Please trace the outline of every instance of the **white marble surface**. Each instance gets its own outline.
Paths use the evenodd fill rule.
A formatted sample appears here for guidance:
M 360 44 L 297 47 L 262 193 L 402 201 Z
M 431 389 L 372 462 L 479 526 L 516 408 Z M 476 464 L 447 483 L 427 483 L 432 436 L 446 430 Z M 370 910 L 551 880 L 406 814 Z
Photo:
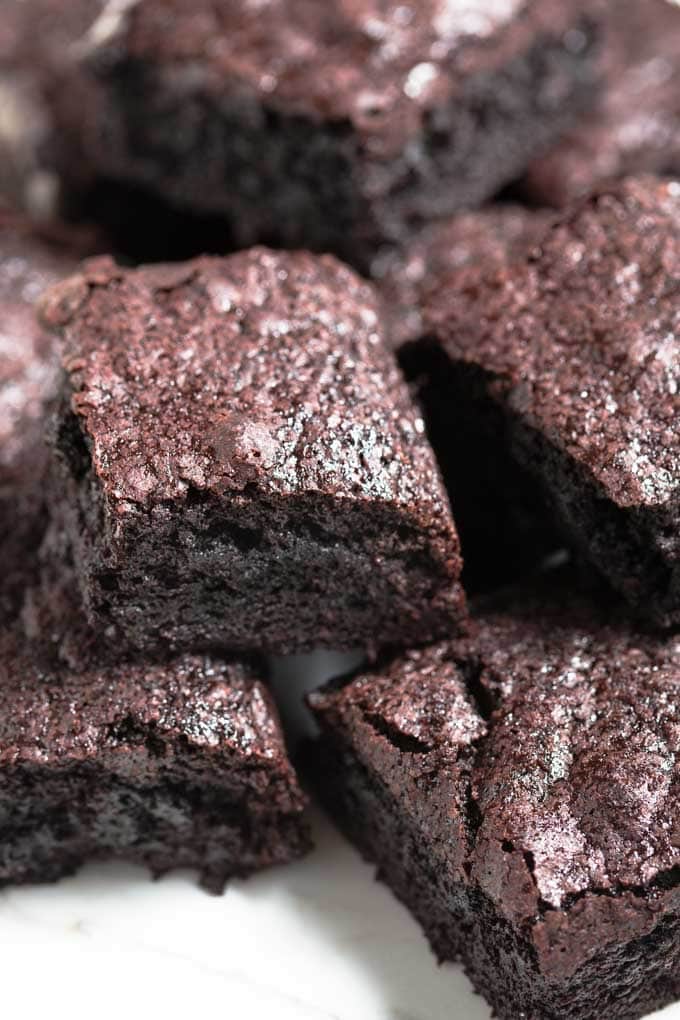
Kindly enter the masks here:
M 317 849 L 304 861 L 231 885 L 222 899 L 201 892 L 190 873 L 178 873 L 152 883 L 142 869 L 112 864 L 87 867 L 76 877 L 51 886 L 0 891 L 0 1011 L 10 1020 L 82 1020 L 142 1020 L 160 1018 L 251 1020 L 490 1020 L 486 1003 L 472 994 L 468 981 L 457 966 L 437 966 L 417 925 L 320 814 L 312 815 Z M 294 662 L 280 671 L 279 682 L 293 696 L 293 678 L 303 674 Z M 305 726 L 294 696 L 289 698 L 289 715 L 295 727 Z M 680 1020 L 680 1006 L 657 1014 L 665 1020 Z
M 0 1000 L 3 1017 L 138 1020 L 148 1017 L 225 1018 L 232 1020 L 489 1020 L 490 1011 L 473 992 L 458 966 L 437 966 L 416 924 L 321 816 L 313 816 L 317 850 L 304 861 L 231 885 L 222 899 L 209 896 L 196 887 L 191 874 L 179 873 L 151 883 L 142 869 L 118 865 L 87 867 L 80 875 L 54 886 L 7 890 L 0 893 L 0 942 L 2 949 Z M 680 1006 L 657 1014 L 665 1020 L 680 1020 Z

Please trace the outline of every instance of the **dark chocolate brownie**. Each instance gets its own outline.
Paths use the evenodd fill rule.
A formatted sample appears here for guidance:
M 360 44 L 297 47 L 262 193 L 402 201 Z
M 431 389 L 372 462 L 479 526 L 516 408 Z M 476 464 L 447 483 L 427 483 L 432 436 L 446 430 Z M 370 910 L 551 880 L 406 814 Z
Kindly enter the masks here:
M 433 363 L 444 386 L 475 385 L 493 423 L 517 462 L 539 480 L 565 533 L 575 545 L 631 603 L 659 625 L 680 624 L 680 438 L 678 427 L 680 352 L 677 336 L 677 309 L 680 292 L 680 183 L 631 178 L 578 205 L 550 230 L 526 261 L 486 273 L 473 269 L 457 275 L 451 286 L 444 280 L 427 300 L 422 355 Z M 512 494 L 501 490 L 495 498 L 510 501 Z M 445 395 L 440 386 L 440 416 Z
M 673 175 L 680 174 L 680 9 L 674 0 L 628 0 L 624 8 L 615 0 L 610 0 L 606 42 L 603 53 L 605 87 L 595 108 L 581 119 L 554 148 L 531 164 L 524 183 L 524 190 L 533 200 L 560 207 L 580 195 L 592 192 L 597 184 L 608 178 L 650 172 Z
M 256 249 L 223 259 L 203 258 L 181 265 L 124 270 L 98 259 L 47 295 L 41 306 L 44 321 L 62 329 L 64 375 L 53 511 L 70 536 L 89 619 L 104 627 L 115 625 L 136 647 L 225 648 L 285 653 L 319 646 L 343 649 L 364 645 L 419 642 L 447 633 L 464 612 L 457 537 L 424 427 L 382 336 L 374 290 L 331 257 Z
M 17 218 L 0 207 L 0 561 L 2 565 L 2 584 L 0 588 L 0 628 L 15 614 L 19 605 L 26 572 L 26 552 L 38 545 L 45 522 L 43 493 L 47 451 L 43 436 L 47 404 L 54 395 L 58 378 L 57 361 L 51 336 L 38 325 L 34 306 L 44 289 L 75 270 L 76 261 L 68 252 L 46 244 L 29 231 Z
M 373 268 L 384 304 L 386 321 L 392 343 L 398 347 L 403 368 L 413 384 L 426 413 L 427 432 L 436 450 L 453 507 L 464 561 L 463 584 L 473 594 L 516 579 L 562 544 L 534 480 L 509 455 L 502 439 L 504 427 L 502 414 L 490 415 L 482 388 L 472 374 L 450 373 L 448 361 L 435 347 L 409 344 L 423 332 L 422 310 L 428 295 L 442 280 L 450 290 L 466 284 L 465 267 L 477 267 L 485 271 L 513 263 L 524 256 L 547 230 L 555 214 L 514 205 L 497 204 L 430 226 L 403 252 L 391 252 L 377 260 Z
M 0 682 L 3 692 L 0 731 L 0 884 L 55 881 L 88 861 L 113 857 L 144 864 L 157 876 L 177 866 L 198 869 L 202 886 L 219 893 L 228 879 L 296 858 L 309 849 L 309 836 L 303 816 L 305 800 L 287 758 L 276 710 L 255 669 L 245 663 L 206 655 L 187 655 L 165 662 L 100 660 L 95 638 L 76 623 L 74 634 L 60 633 L 59 649 L 78 649 L 77 663 L 61 661 L 47 642 L 25 641 L 10 629 L 0 634 Z
M 323 732 L 315 750 L 313 779 L 331 813 L 422 925 L 438 958 L 462 961 L 477 991 L 486 996 L 498 1016 L 512 1020 L 632 1020 L 680 996 L 680 640 L 645 637 L 603 617 L 596 605 L 558 591 L 555 599 L 544 586 L 529 596 L 511 591 L 502 609 L 478 618 L 471 639 L 413 651 L 343 684 L 337 682 L 309 699 Z
M 89 166 L 95 175 L 139 184 L 197 212 L 220 212 L 230 218 L 232 243 L 244 248 L 256 241 L 334 251 L 364 268 L 381 243 L 402 241 L 420 224 L 483 201 L 527 167 L 530 158 L 559 136 L 592 101 L 597 49 L 596 5 L 578 0 L 480 0 L 462 6 L 449 0 L 422 0 L 417 4 L 363 0 L 271 0 L 264 10 L 243 0 L 199 0 L 189 6 L 181 0 L 139 0 L 118 17 L 103 16 L 90 31 L 77 66 L 63 75 L 56 97 L 63 169 L 79 174 Z

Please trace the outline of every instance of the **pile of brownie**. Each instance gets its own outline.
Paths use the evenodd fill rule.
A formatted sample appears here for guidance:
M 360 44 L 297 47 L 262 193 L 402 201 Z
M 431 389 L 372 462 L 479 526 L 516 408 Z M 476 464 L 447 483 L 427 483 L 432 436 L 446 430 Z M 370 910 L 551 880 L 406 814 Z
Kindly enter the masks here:
M 144 863 L 155 874 L 188 865 L 208 889 L 309 850 L 306 804 L 267 684 L 270 656 L 319 649 L 365 651 L 365 667 L 308 696 L 320 733 L 298 762 L 316 796 L 420 923 L 440 960 L 458 960 L 500 1017 L 535 1020 L 636 1018 L 680 996 L 680 6 L 673 0 L 417 0 L 3 0 L 0 18 L 0 723 L 0 884 L 55 880 L 90 860 L 112 856 Z

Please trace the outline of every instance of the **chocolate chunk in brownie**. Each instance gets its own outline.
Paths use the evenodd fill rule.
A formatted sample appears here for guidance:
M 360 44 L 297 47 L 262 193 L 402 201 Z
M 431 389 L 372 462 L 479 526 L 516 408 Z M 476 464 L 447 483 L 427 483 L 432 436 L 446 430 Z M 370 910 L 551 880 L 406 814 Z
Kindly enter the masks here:
M 461 960 L 474 985 L 501 1018 L 585 1020 L 633 1020 L 680 997 L 680 855 L 677 826 L 680 815 L 680 642 L 640 635 L 626 628 L 620 610 L 605 616 L 597 604 L 566 594 L 561 574 L 554 593 L 544 585 L 529 594 L 510 591 L 503 607 L 478 618 L 471 639 L 414 651 L 311 696 L 311 705 L 323 731 L 314 751 L 314 781 L 332 815 L 422 925 L 439 959 Z
M 673 175 L 680 174 L 680 10 L 674 0 L 631 0 L 623 9 L 616 1 L 609 4 L 606 40 L 602 55 L 605 84 L 601 95 L 593 110 L 584 115 L 559 143 L 532 163 L 524 181 L 524 192 L 534 200 L 558 207 L 581 195 L 591 193 L 597 185 L 609 178 L 648 172 Z
M 338 648 L 423 641 L 446 632 L 464 613 L 457 537 L 433 456 L 423 434 L 423 424 L 382 336 L 374 289 L 332 258 L 255 249 L 223 259 L 203 258 L 185 264 L 125 270 L 98 259 L 51 292 L 42 303 L 43 320 L 62 329 L 64 377 L 57 445 L 60 455 L 51 510 L 69 533 L 89 620 L 103 627 L 114 625 L 137 647 L 252 649 L 283 653 L 315 647 Z
M 360 0 L 273 0 L 263 9 L 244 2 L 141 0 L 112 18 L 107 10 L 89 32 L 77 66 L 63 75 L 56 97 L 63 169 L 139 184 L 197 212 L 224 213 L 230 220 L 232 241 L 238 248 L 261 242 L 333 251 L 365 268 L 379 245 L 404 241 L 415 226 L 485 200 L 524 169 L 535 154 L 559 136 L 592 101 L 598 34 L 592 6 L 579 0 L 482 0 L 462 6 L 443 0 L 422 0 L 417 4 Z
M 74 638 L 69 645 L 81 649 L 79 671 L 7 629 L 0 637 L 0 678 L 4 695 L 0 716 L 0 813 L 3 837 L 0 847 L 0 885 L 56 880 L 92 860 L 116 858 L 143 864 L 157 876 L 177 866 L 197 869 L 204 887 L 220 893 L 227 879 L 297 858 L 309 848 L 309 836 L 303 816 L 305 801 L 287 757 L 275 707 L 255 668 L 242 662 L 206 655 L 186 655 L 167 661 L 83 661 L 82 648 Z
M 463 281 L 458 273 L 453 287 L 444 281 L 428 300 L 425 314 L 427 339 L 421 349 L 457 382 L 473 380 L 488 408 L 490 422 L 499 422 L 498 433 L 519 464 L 539 481 L 567 536 L 626 598 L 660 626 L 680 623 L 680 438 L 677 427 L 680 356 L 677 334 L 680 257 L 680 184 L 643 178 L 629 179 L 578 205 L 550 230 L 527 260 L 486 274 L 473 269 Z M 500 489 L 495 498 L 510 502 L 513 493 Z
M 428 435 L 436 449 L 453 506 L 464 562 L 463 583 L 471 594 L 513 580 L 562 544 L 533 479 L 509 456 L 502 439 L 504 426 L 501 414 L 491 417 L 480 382 L 469 374 L 451 373 L 447 360 L 435 346 L 410 343 L 423 334 L 422 311 L 429 293 L 444 282 L 450 290 L 465 286 L 467 266 L 486 271 L 505 266 L 525 256 L 547 230 L 555 213 L 500 204 L 465 213 L 424 229 L 412 245 L 376 260 L 373 269 L 382 298 L 391 342 L 398 348 L 403 368 L 410 379 L 425 410 Z
M 0 588 L 0 626 L 5 625 L 18 609 L 27 568 L 26 553 L 38 545 L 45 523 L 44 484 L 47 456 L 44 434 L 47 405 L 55 393 L 58 376 L 56 355 L 52 338 L 37 322 L 35 303 L 45 289 L 73 271 L 77 262 L 67 251 L 42 241 L 14 216 L 0 207 L 0 561 L 2 565 L 2 584 Z

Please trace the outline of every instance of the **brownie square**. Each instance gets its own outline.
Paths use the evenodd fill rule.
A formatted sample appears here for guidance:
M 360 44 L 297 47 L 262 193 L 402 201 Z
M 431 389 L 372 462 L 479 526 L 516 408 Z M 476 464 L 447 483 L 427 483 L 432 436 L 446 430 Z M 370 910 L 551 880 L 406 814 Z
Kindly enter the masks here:
M 208 655 L 186 655 L 163 661 L 115 660 L 112 655 L 102 655 L 97 637 L 76 624 L 69 633 L 60 630 L 58 644 L 42 635 L 27 642 L 10 629 L 0 635 L 0 682 L 3 692 L 0 727 L 0 885 L 54 881 L 92 860 L 115 858 L 146 865 L 156 877 L 176 867 L 197 869 L 203 887 L 219 894 L 227 880 L 300 857 L 311 845 L 303 812 L 306 803 L 286 754 L 276 709 L 255 668 L 247 663 Z M 76 662 L 56 653 L 77 650 Z
M 98 259 L 46 296 L 42 318 L 62 330 L 64 378 L 56 444 L 59 455 L 51 511 L 69 535 L 88 617 L 100 630 L 113 626 L 137 648 L 226 648 L 284 653 L 325 646 L 339 649 L 427 640 L 448 631 L 464 614 L 457 536 L 422 422 L 381 335 L 377 299 L 371 287 L 332 258 L 257 249 L 222 259 L 201 258 L 187 264 L 127 270 Z
M 680 623 L 680 438 L 677 427 L 679 354 L 677 337 L 678 271 L 680 267 L 680 184 L 642 177 L 611 186 L 564 215 L 526 260 L 488 273 L 471 268 L 445 282 L 428 298 L 422 354 L 438 367 L 439 416 L 445 406 L 446 386 L 475 385 L 491 422 L 498 422 L 497 434 L 522 468 L 538 480 L 566 536 L 631 604 L 662 627 Z M 512 493 L 499 489 L 496 499 L 510 501 Z
M 38 323 L 34 306 L 45 289 L 73 271 L 77 263 L 68 252 L 41 240 L 18 219 L 0 206 L 0 561 L 2 565 L 2 584 L 0 588 L 0 626 L 6 624 L 17 612 L 26 578 L 27 550 L 36 548 L 45 525 L 44 485 L 47 461 L 47 449 L 44 439 L 46 407 L 57 389 L 58 361 L 51 336 Z
M 680 997 L 680 768 L 680 645 L 677 638 L 652 638 L 627 629 L 619 606 L 608 615 L 559 577 L 528 592 L 513 590 L 492 610 L 478 616 L 470 639 L 412 651 L 310 696 L 310 703 L 323 732 L 314 752 L 312 779 L 339 825 L 418 920 L 440 960 L 461 960 L 477 991 L 484 995 L 500 1018 L 530 1017 L 534 1020 L 633 1020 Z
M 559 207 L 581 195 L 591 193 L 597 185 L 609 178 L 648 172 L 672 175 L 680 174 L 680 10 L 674 0 L 629 0 L 624 9 L 616 2 L 609 3 L 602 57 L 604 88 L 593 109 L 582 116 L 559 143 L 532 162 L 524 181 L 524 192 L 530 199 Z
M 275 0 L 265 11 L 245 2 L 142 0 L 114 18 L 106 13 L 91 29 L 77 66 L 63 76 L 54 98 L 60 125 L 61 163 L 67 175 L 89 166 L 97 176 L 140 185 L 198 213 L 221 213 L 229 220 L 232 243 L 241 249 L 256 242 L 333 251 L 365 268 L 380 245 L 403 241 L 415 226 L 485 200 L 522 171 L 533 157 L 560 135 L 592 100 L 597 50 L 593 5 L 576 0 L 512 0 L 501 5 L 484 0 L 461 7 L 439 0 L 414 4 L 304 0 Z

